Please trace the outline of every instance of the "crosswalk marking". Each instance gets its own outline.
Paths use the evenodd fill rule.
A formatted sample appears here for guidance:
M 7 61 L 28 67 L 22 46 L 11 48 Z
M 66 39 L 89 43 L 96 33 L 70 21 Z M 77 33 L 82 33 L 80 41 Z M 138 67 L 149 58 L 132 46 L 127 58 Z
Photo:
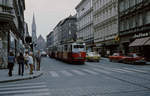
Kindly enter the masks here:
M 31 83 L 11 83 L 5 84 L 5 83 L 0 85 L 0 96 L 51 96 L 51 95 L 47 86 L 46 87 L 46 82 L 35 82 L 37 83 L 31 82 L 33 83 L 29 82 Z
M 13 87 L 1 88 L 0 91 L 9 90 L 15 90 L 22 89 L 26 89 L 39 88 L 46 88 L 46 85 L 39 85 L 41 86 L 34 85 L 36 86 L 32 86 L 28 87 L 30 86 L 17 87 Z
M 93 68 L 93 70 L 103 73 L 110 74 L 112 72 L 105 71 L 97 68 Z
M 45 92 L 43 93 L 37 93 L 25 94 L 13 95 L 14 96 L 50 96 L 50 93 Z
M 132 73 L 132 71 L 121 69 L 115 69 L 118 70 L 126 72 Z
M 73 74 L 65 70 L 61 71 L 60 72 L 67 76 L 73 76 Z
M 135 69 L 127 68 L 123 68 L 125 69 L 138 72 L 146 73 L 146 71 L 139 70 Z
M 79 75 L 84 75 L 86 74 L 82 72 L 77 70 L 70 70 L 73 72 Z
M 87 69 L 81 69 L 84 71 L 94 75 L 98 75 L 98 73 Z
M 59 77 L 59 75 L 54 71 L 49 71 L 49 73 L 50 73 L 52 77 Z
M 49 92 L 49 89 L 45 88 L 43 89 L 39 89 L 25 90 L 19 90 L 15 91 L 17 90 L 13 91 L 10 91 L 10 90 L 2 92 L 0 92 L 0 96 L 2 95 L 9 94 L 17 94 L 21 93 L 19 94 L 23 93 L 24 95 L 24 93 L 35 92 L 33 93 L 38 92 Z
M 32 83 L 19 84 L 14 83 L 14 85 L 1 85 L 0 88 L 5 87 L 11 87 L 24 86 L 33 85 L 31 86 L 37 85 L 41 85 L 46 83 L 44 82 L 40 82 L 36 83 L 32 82 Z

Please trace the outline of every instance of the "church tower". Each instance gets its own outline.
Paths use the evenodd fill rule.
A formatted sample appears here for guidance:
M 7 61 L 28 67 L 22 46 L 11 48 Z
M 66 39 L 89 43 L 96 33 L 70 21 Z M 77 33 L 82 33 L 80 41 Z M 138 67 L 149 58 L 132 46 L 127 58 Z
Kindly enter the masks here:
M 33 13 L 33 15 L 32 28 L 32 42 L 36 43 L 37 41 L 36 28 L 35 17 Z

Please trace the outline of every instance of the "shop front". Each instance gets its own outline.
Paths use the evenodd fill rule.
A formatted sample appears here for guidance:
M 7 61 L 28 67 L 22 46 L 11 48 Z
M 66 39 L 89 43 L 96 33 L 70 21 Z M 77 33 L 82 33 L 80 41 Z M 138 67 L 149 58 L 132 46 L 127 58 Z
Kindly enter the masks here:
M 133 52 L 139 53 L 139 54 L 143 56 L 148 60 L 150 60 L 150 53 L 149 55 L 150 49 L 150 32 L 146 33 L 140 33 L 136 34 L 133 36 L 134 40 L 134 41 L 130 43 L 129 48 L 130 46 L 130 51 Z

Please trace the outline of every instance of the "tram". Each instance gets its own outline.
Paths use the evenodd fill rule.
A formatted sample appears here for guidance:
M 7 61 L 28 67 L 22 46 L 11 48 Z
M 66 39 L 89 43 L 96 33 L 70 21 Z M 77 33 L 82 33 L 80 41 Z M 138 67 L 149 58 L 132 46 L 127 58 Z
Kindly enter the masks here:
M 77 42 L 73 42 L 71 43 L 59 45 L 56 47 L 51 48 L 49 51 L 49 55 L 50 57 L 58 59 L 69 63 L 77 63 L 75 64 L 79 63 L 84 64 L 86 57 L 86 48 L 85 43 Z

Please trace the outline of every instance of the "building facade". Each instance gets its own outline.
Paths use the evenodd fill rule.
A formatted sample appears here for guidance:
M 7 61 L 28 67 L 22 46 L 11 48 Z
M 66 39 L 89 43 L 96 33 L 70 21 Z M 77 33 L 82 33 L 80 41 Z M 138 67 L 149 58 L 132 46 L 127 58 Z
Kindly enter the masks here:
M 25 1 L 23 0 L 0 0 L 0 52 L 1 50 L 0 55 L 0 67 L 5 68 L 7 68 L 7 58 L 10 51 L 12 51 L 15 55 L 15 57 L 20 50 L 21 52 L 23 47 L 24 41 L 24 15 L 25 5 Z
M 54 45 L 54 32 L 52 30 L 47 36 L 47 48 L 53 47 Z
M 70 16 L 65 19 L 60 23 L 61 28 L 60 32 L 61 30 L 60 34 L 61 32 L 60 37 L 60 44 L 67 43 L 69 41 L 76 41 L 77 37 L 76 35 L 77 29 L 76 21 L 77 22 L 76 16 Z
M 76 37 L 77 28 L 76 21 L 77 23 L 76 15 L 74 16 L 70 16 L 60 21 L 53 30 L 54 34 L 54 46 L 57 46 L 61 44 L 65 43 L 69 41 L 76 41 L 77 35 Z
M 94 42 L 96 45 L 95 50 L 102 54 L 103 55 L 108 54 L 106 53 L 111 54 L 117 50 L 117 46 L 119 46 L 119 44 L 115 39 L 118 34 L 118 0 L 93 0 L 93 20 L 94 24 L 93 22 L 94 30 Z
M 120 50 L 125 54 L 131 52 L 137 52 L 142 54 L 146 57 L 150 57 L 150 55 L 148 53 L 150 49 L 150 44 L 147 43 L 150 37 L 150 0 L 119 0 L 119 27 L 120 45 Z M 142 43 L 144 44 L 141 44 Z
M 92 3 L 93 5 L 92 1 L 94 0 L 81 0 L 81 2 L 77 5 L 75 9 L 76 9 L 77 13 L 77 31 L 78 29 L 77 34 L 77 38 L 82 40 L 86 43 L 87 49 L 87 51 L 92 51 L 93 49 L 94 44 L 94 40 L 93 25 L 93 13 L 92 15 L 93 11 L 93 8 Z

